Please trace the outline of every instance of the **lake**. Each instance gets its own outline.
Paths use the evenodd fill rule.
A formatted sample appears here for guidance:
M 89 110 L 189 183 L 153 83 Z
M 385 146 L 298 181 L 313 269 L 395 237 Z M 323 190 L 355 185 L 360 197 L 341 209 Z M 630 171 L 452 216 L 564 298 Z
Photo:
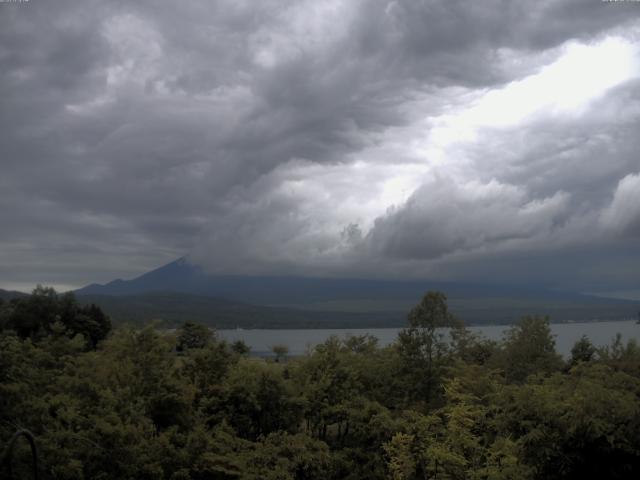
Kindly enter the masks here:
M 370 329 L 287 329 L 279 330 L 255 329 L 217 330 L 220 337 L 228 341 L 243 340 L 251 349 L 251 354 L 261 356 L 270 356 L 273 345 L 286 345 L 289 349 L 289 355 L 302 355 L 334 334 L 341 338 L 369 334 L 377 337 L 381 346 L 387 345 L 395 341 L 400 328 L 372 328 Z M 621 334 L 624 342 L 632 338 L 640 341 L 640 325 L 633 321 L 611 321 L 609 322 L 595 322 L 551 324 L 551 329 L 555 338 L 557 351 L 563 355 L 568 356 L 573 345 L 582 335 L 586 335 L 595 346 L 603 346 L 611 343 L 617 333 Z M 469 326 L 469 330 L 480 333 L 486 338 L 500 341 L 504 331 L 510 327 L 503 325 L 497 326 Z

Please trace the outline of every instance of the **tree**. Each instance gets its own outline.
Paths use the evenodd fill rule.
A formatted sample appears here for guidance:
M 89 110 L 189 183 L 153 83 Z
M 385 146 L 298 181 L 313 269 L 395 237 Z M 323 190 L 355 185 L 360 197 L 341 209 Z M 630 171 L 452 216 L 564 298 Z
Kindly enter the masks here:
M 233 342 L 232 342 L 230 346 L 231 351 L 232 351 L 240 355 L 248 355 L 251 349 L 243 340 L 237 340 Z
M 291 435 L 284 432 L 275 432 L 268 435 L 257 444 L 255 450 L 245 457 L 245 465 L 242 478 L 249 480 L 288 480 L 321 479 L 330 478 L 330 452 L 326 444 L 302 434 Z
M 212 423 L 224 419 L 232 426 L 240 437 L 253 440 L 263 435 L 282 430 L 287 431 L 294 431 L 301 422 L 302 405 L 294 393 L 289 382 L 283 378 L 281 366 L 272 363 L 258 362 L 252 359 L 240 358 L 238 362 L 231 367 L 219 390 L 215 394 L 202 401 L 206 413 Z
M 209 398 L 219 398 L 223 383 L 229 371 L 237 362 L 239 358 L 238 353 L 232 351 L 226 342 L 221 342 L 213 341 L 204 348 L 191 351 L 188 356 L 185 357 L 181 363 L 180 375 L 184 377 L 195 390 L 194 402 L 197 407 L 203 403 L 207 403 Z
M 505 334 L 503 352 L 504 356 L 502 365 L 508 382 L 522 382 L 531 374 L 536 373 L 549 374 L 562 368 L 563 362 L 562 357 L 555 351 L 555 341 L 551 333 L 548 317 L 532 316 L 526 316 L 521 319 L 519 323 L 511 327 Z
M 640 379 L 640 346 L 634 338 L 629 339 L 625 346 L 620 333 L 617 333 L 611 344 L 602 348 L 597 349 L 598 356 L 600 360 L 615 369 L 623 371 Z
M 396 433 L 389 442 L 384 445 L 385 453 L 388 459 L 388 468 L 391 480 L 411 480 L 416 478 L 415 474 L 417 468 L 417 464 L 413 450 L 414 436 L 402 433 Z
M 596 351 L 595 347 L 584 334 L 574 345 L 571 350 L 571 354 L 570 365 L 574 366 L 581 362 L 587 362 L 592 361 L 595 355 Z
M 378 338 L 367 333 L 363 335 L 348 336 L 344 341 L 344 345 L 346 349 L 354 353 L 359 354 L 371 354 L 375 352 L 378 347 Z
M 491 361 L 499 352 L 499 346 L 496 341 L 483 338 L 480 334 L 474 333 L 463 327 L 451 329 L 452 346 L 455 357 L 467 363 L 479 365 L 484 365 Z
M 458 328 L 462 325 L 448 310 L 446 294 L 429 290 L 420 301 L 408 314 L 409 327 L 400 332 L 398 338 L 398 347 L 403 359 L 409 392 L 414 399 L 428 403 L 433 399 L 435 388 L 440 380 L 441 370 L 444 365 L 444 361 L 449 349 L 448 344 L 445 340 L 445 327 Z
M 204 325 L 188 321 L 181 326 L 177 342 L 177 351 L 186 351 L 192 349 L 201 349 L 206 347 L 211 341 L 213 337 L 213 333 L 210 328 Z
M 332 428 L 337 435 L 343 431 L 341 426 L 345 421 L 350 402 L 356 397 L 358 384 L 355 372 L 347 362 L 342 342 L 335 336 L 331 336 L 322 344 L 316 346 L 312 355 L 294 371 L 294 377 L 299 385 L 307 406 L 305 414 L 307 431 L 321 440 L 327 441 L 328 435 Z
M 8 328 L 15 330 L 18 335 L 22 338 L 30 337 L 36 339 L 46 335 L 50 327 L 55 321 L 59 319 L 58 313 L 58 301 L 57 294 L 53 288 L 38 285 L 29 297 L 18 299 L 13 306 L 10 317 L 8 320 Z
M 152 327 L 148 326 L 141 330 L 121 329 L 106 342 L 101 352 L 103 360 L 101 371 L 108 383 L 115 389 L 126 388 L 126 400 L 133 405 L 142 405 L 146 416 L 152 421 L 156 428 L 163 429 L 175 426 L 186 426 L 193 403 L 194 391 L 186 387 L 184 380 L 178 377 L 175 355 L 172 351 L 172 342 L 170 338 L 159 333 Z
M 70 292 L 59 296 L 53 288 L 38 285 L 28 297 L 16 299 L 10 306 L 11 308 L 3 314 L 5 327 L 12 329 L 21 337 L 39 340 L 53 332 L 53 326 L 57 323 L 61 323 L 68 337 L 72 338 L 77 335 L 83 336 L 89 348 L 95 349 L 99 341 L 104 340 L 111 330 L 111 322 L 108 316 L 95 304 L 80 306 L 74 294 Z
M 494 405 L 494 419 L 499 429 L 507 432 L 520 449 L 520 461 L 535 471 L 534 478 L 557 479 L 591 478 L 624 479 L 636 478 L 640 473 L 640 409 L 637 398 L 640 393 L 640 380 L 597 362 L 581 363 L 564 374 L 558 373 L 523 384 L 513 384 L 501 391 Z
M 111 329 L 111 322 L 108 316 L 95 304 L 91 304 L 81 307 L 76 307 L 73 315 L 66 322 L 62 320 L 70 335 L 75 335 L 79 334 L 83 335 L 90 347 L 95 349 L 98 343 L 106 338 Z
M 284 360 L 286 360 L 286 358 L 289 352 L 289 347 L 283 344 L 279 344 L 277 345 L 272 346 L 272 352 L 274 353 L 276 362 L 280 362 Z

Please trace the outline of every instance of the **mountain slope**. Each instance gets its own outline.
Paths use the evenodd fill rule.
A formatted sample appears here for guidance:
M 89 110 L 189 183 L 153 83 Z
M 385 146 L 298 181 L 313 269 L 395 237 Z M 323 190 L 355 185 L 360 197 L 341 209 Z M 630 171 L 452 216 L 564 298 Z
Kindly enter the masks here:
M 402 324 L 408 311 L 427 290 L 439 290 L 447 293 L 452 311 L 468 323 L 511 323 L 523 315 L 534 314 L 550 315 L 553 321 L 570 321 L 635 318 L 640 307 L 640 302 L 604 298 L 568 292 L 558 292 L 535 288 L 471 285 L 456 283 L 418 281 L 392 281 L 336 278 L 311 278 L 301 277 L 209 275 L 184 259 L 180 259 L 131 280 L 116 280 L 105 285 L 92 284 L 75 292 L 80 297 L 97 298 L 96 302 L 108 310 L 117 311 L 119 316 L 177 318 L 181 316 L 210 322 L 212 318 L 223 319 L 225 324 L 282 326 L 335 325 L 349 326 L 369 322 L 366 326 Z
M 368 306 L 360 310 L 312 309 L 273 307 L 240 303 L 212 297 L 173 293 L 152 292 L 143 294 L 111 296 L 107 295 L 78 295 L 78 301 L 83 304 L 96 303 L 117 323 L 142 324 L 158 320 L 162 326 L 174 327 L 187 320 L 195 321 L 218 328 L 349 328 L 397 327 L 406 325 L 406 315 L 411 305 L 407 304 L 407 309 L 385 309 Z M 549 315 L 553 321 L 559 322 L 632 318 L 639 305 L 605 303 L 586 306 L 577 304 L 558 303 L 549 305 L 511 301 L 501 303 L 491 299 L 483 303 L 478 300 L 454 300 L 450 302 L 451 311 L 468 324 L 508 324 L 525 315 Z
M 7 301 L 11 300 L 15 298 L 20 298 L 28 296 L 28 294 L 22 292 L 14 291 L 10 291 L 2 289 L 0 289 L 0 299 Z
M 519 299 L 554 302 L 573 302 L 581 304 L 634 303 L 626 300 L 610 299 L 568 292 L 558 292 L 529 287 L 491 286 L 456 283 L 421 281 L 394 281 L 342 278 L 318 278 L 306 277 L 210 275 L 182 258 L 130 280 L 115 280 L 104 285 L 92 284 L 75 291 L 79 295 L 130 295 L 152 292 L 177 292 L 195 295 L 214 296 L 253 304 L 274 305 L 307 304 L 340 300 L 367 299 L 398 299 L 417 300 L 426 290 L 440 290 L 446 292 L 450 299 L 490 298 Z

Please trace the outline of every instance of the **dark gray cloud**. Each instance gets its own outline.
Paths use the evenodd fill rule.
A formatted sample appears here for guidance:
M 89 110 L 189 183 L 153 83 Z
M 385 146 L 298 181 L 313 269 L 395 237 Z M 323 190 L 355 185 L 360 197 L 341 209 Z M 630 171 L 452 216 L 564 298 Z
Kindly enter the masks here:
M 638 79 L 640 8 L 633 4 L 569 1 L 522 2 L 408 1 L 302 1 L 86 2 L 33 0 L 20 4 L 0 4 L 0 286 L 24 286 L 40 281 L 69 286 L 133 275 L 187 253 L 213 271 L 406 276 L 469 276 L 492 265 L 512 265 L 538 254 L 545 259 L 536 280 L 552 277 L 567 248 L 580 248 L 584 258 L 597 258 L 603 282 L 614 278 L 619 290 L 638 280 L 635 273 L 602 265 L 618 265 L 608 253 L 638 236 L 638 121 L 640 114 Z M 588 64 L 618 55 L 620 59 L 600 69 L 612 72 L 609 78 Z M 501 279 L 526 281 L 528 275 L 505 267 Z M 557 96 L 539 93 L 555 81 L 559 83 Z M 575 87 L 565 85 L 575 69 Z

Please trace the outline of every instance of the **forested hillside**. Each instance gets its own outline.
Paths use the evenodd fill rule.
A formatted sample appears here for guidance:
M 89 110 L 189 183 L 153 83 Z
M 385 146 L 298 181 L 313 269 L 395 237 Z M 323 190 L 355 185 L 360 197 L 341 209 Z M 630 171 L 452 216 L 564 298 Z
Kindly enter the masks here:
M 142 326 L 152 321 L 163 327 L 178 327 L 186 318 L 219 329 L 240 328 L 355 328 L 378 327 L 395 327 L 403 325 L 403 314 L 392 312 L 347 312 L 319 311 L 248 304 L 215 297 L 166 292 L 154 292 L 143 294 L 120 296 L 98 295 L 86 295 L 78 296 L 78 301 L 86 305 L 95 304 L 109 314 L 115 324 L 125 324 Z
M 332 338 L 304 357 L 288 358 L 284 349 L 274 361 L 250 357 L 245 345 L 223 343 L 208 329 L 189 322 L 171 336 L 150 328 L 113 330 L 98 308 L 79 306 L 73 298 L 42 289 L 30 297 L 0 304 L 0 448 L 20 427 L 32 431 L 40 451 L 40 475 L 46 479 L 253 479 L 257 480 L 310 479 L 562 479 L 585 478 L 628 479 L 640 475 L 640 347 L 617 340 L 607 348 L 595 349 L 586 338 L 577 343 L 566 361 L 556 353 L 547 318 L 527 317 L 511 328 L 500 343 L 472 336 L 460 321 L 450 314 L 444 294 L 429 292 L 409 313 L 406 326 L 394 344 L 381 349 L 373 337 Z M 30 478 L 27 442 L 19 443 L 11 461 L 15 478 Z

